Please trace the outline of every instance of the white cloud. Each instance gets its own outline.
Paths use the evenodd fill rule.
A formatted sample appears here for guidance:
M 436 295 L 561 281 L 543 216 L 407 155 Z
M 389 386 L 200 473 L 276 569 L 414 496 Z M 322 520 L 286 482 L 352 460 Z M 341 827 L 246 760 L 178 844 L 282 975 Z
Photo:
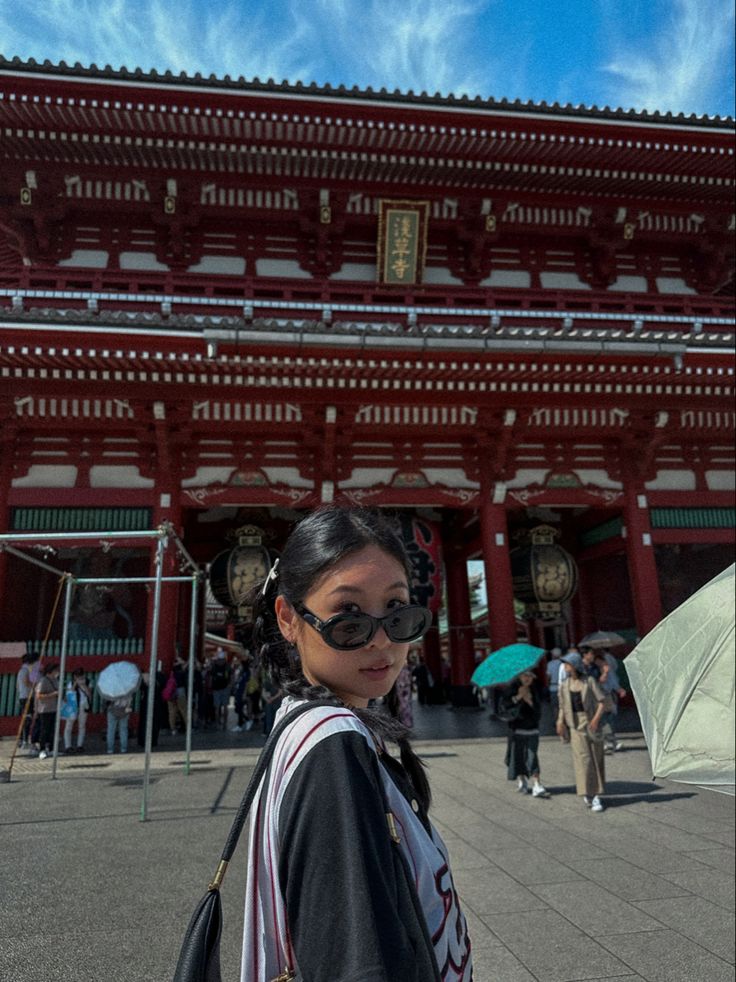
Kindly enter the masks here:
M 481 16 L 493 0 L 406 0 L 401 6 L 390 0 L 274 0 L 265 3 L 248 0 L 212 3 L 203 0 L 79 0 L 0 0 L 0 35 L 3 55 L 105 66 L 179 71 L 299 81 L 420 90 L 488 95 L 491 85 L 491 65 L 477 54 Z
M 479 20 L 489 3 L 478 0 L 406 0 L 401 4 L 388 0 L 317 0 L 325 29 L 330 31 L 328 42 L 341 62 L 350 64 L 361 84 L 394 89 L 475 95 L 488 92 L 491 66 L 482 64 L 477 53 Z
M 734 8 L 732 0 L 671 0 L 667 7 L 669 16 L 658 22 L 659 32 L 655 37 L 642 39 L 636 49 L 626 48 L 620 40 L 614 41 L 614 55 L 603 70 L 615 78 L 609 88 L 612 103 L 627 108 L 706 114 L 723 74 L 723 66 L 729 62 L 734 30 Z
M 239 3 L 228 3 L 209 6 L 196 0 L 51 0 L 0 0 L 0 34 L 3 55 L 72 62 L 151 70 L 226 75 L 297 80 L 313 71 L 300 19 L 289 4 L 279 5 L 279 18 L 270 16 L 276 5 L 259 12 Z

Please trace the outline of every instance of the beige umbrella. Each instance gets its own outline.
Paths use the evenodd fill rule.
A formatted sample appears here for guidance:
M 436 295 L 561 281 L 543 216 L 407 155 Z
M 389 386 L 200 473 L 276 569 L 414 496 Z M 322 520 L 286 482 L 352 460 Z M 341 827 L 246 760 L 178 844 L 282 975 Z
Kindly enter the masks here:
M 638 708 L 655 775 L 693 784 L 734 784 L 734 667 L 736 658 L 734 590 L 736 566 L 731 566 L 708 583 L 661 622 L 639 644 L 624 662 Z

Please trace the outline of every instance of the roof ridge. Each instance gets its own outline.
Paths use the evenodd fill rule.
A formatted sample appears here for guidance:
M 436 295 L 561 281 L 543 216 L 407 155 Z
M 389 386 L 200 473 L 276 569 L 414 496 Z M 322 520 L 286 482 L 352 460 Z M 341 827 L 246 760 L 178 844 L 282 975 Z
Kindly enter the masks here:
M 46 58 L 42 63 L 32 58 L 24 60 L 17 56 L 8 59 L 0 53 L 0 71 L 17 71 L 32 74 L 59 74 L 74 78 L 100 78 L 128 82 L 159 83 L 165 85 L 201 86 L 217 89 L 275 93 L 328 98 L 350 98 L 364 102 L 377 101 L 416 106 L 439 106 L 451 109 L 480 109 L 584 118 L 604 119 L 655 124 L 671 124 L 707 127 L 734 126 L 734 117 L 703 115 L 618 108 L 578 105 L 542 101 L 462 95 L 406 91 L 393 89 L 339 85 L 334 87 L 331 83 L 275 81 L 272 77 L 264 81 L 257 76 L 249 80 L 242 75 L 235 78 L 228 74 L 221 77 L 213 73 L 204 76 L 200 71 L 190 75 L 183 71 L 177 74 L 169 70 L 160 72 L 154 68 L 147 72 L 138 67 L 131 71 L 125 66 L 116 69 L 108 64 L 101 68 L 94 63 L 86 66 L 77 61 L 72 66 L 63 60 L 55 64 Z

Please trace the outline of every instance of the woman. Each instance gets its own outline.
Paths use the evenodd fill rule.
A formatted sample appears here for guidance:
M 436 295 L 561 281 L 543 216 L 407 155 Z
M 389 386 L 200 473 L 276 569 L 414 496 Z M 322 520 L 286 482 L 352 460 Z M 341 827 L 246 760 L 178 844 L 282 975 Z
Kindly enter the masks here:
M 411 603 L 409 568 L 402 544 L 386 520 L 375 514 L 336 508 L 313 513 L 297 526 L 254 602 L 255 638 L 263 664 L 286 693 L 278 719 L 306 700 L 329 699 L 289 724 L 278 741 L 269 772 L 254 802 L 250 822 L 249 861 L 242 967 L 242 982 L 268 982 L 276 978 L 319 982 L 375 978 L 387 982 L 471 982 L 472 968 L 466 922 L 460 910 L 444 844 L 428 819 L 430 791 L 421 763 L 410 748 L 404 727 L 382 709 L 367 709 L 370 701 L 386 696 L 396 711 L 395 684 L 412 643 L 422 637 L 432 620 L 428 611 Z M 401 763 L 387 752 L 387 740 L 399 744 Z
M 92 695 L 86 680 L 86 675 L 83 668 L 76 668 L 72 674 L 72 678 L 67 687 L 66 696 L 69 705 L 72 711 L 64 717 L 64 747 L 66 753 L 73 753 L 73 732 L 75 720 L 77 723 L 77 741 L 76 752 L 81 753 L 84 749 L 87 715 L 91 708 Z
M 518 677 L 504 692 L 501 698 L 501 718 L 505 719 L 510 730 L 505 760 L 508 780 L 517 780 L 517 790 L 523 794 L 530 790 L 534 797 L 544 796 L 547 792 L 540 780 L 540 767 L 538 758 L 539 738 L 539 724 L 541 713 L 541 702 L 534 672 L 522 672 Z M 527 785 L 531 779 L 531 790 Z
M 35 706 L 40 724 L 40 733 L 39 737 L 40 749 L 39 758 L 44 759 L 50 755 L 53 751 L 59 684 L 59 664 L 49 664 L 41 669 L 41 676 L 35 687 Z
M 603 812 L 604 806 L 600 796 L 605 793 L 605 776 L 604 749 L 600 725 L 605 706 L 605 696 L 596 680 L 584 674 L 584 663 L 579 653 L 575 652 L 563 656 L 562 661 L 566 677 L 559 690 L 559 709 L 557 723 L 557 733 L 563 739 L 570 742 L 572 751 L 577 793 L 583 797 L 585 805 L 595 812 Z

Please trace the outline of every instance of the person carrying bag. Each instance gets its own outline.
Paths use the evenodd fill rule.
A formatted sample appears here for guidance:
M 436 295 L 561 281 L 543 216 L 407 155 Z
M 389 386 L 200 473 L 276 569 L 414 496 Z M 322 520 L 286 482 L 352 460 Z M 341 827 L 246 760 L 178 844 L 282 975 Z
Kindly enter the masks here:
M 250 808 L 246 901 L 241 978 L 251 982 L 342 982 L 359 978 L 399 982 L 472 982 L 471 948 L 445 845 L 427 815 L 431 797 L 428 781 L 397 716 L 395 684 L 412 642 L 421 638 L 431 623 L 430 612 L 410 600 L 410 568 L 400 539 L 381 513 L 329 507 L 307 516 L 294 530 L 253 601 L 253 640 L 264 667 L 286 693 L 276 723 L 239 810 L 212 883 L 190 922 L 173 982 L 220 982 L 219 938 L 223 922 L 219 887 Z M 397 743 L 401 759 L 387 751 L 389 742 Z M 383 697 L 388 706 L 374 709 L 368 704 Z

